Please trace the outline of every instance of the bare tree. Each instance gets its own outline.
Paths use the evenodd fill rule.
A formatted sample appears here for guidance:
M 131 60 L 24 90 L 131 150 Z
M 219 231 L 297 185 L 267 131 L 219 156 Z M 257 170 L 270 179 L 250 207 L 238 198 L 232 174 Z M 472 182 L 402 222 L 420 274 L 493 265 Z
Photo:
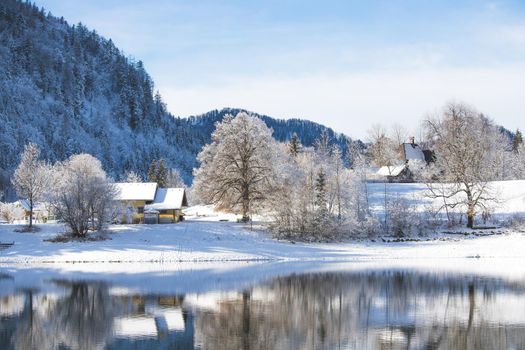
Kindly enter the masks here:
M 391 127 L 391 138 L 395 143 L 398 147 L 399 146 L 404 143 L 407 139 L 408 138 L 408 134 L 407 130 L 403 125 L 398 123 L 394 123 Z
M 99 160 L 87 154 L 79 154 L 71 157 L 66 161 L 55 166 L 55 177 L 57 186 L 57 190 L 53 197 L 53 207 L 57 217 L 64 221 L 71 231 L 74 236 L 80 237 L 84 237 L 90 228 L 98 230 L 101 230 L 110 219 L 112 203 L 115 193 L 115 189 L 103 170 Z
M 495 180 L 500 171 L 502 154 L 507 146 L 508 141 L 491 121 L 470 106 L 460 103 L 450 103 L 445 106 L 441 115 L 427 120 L 426 129 L 436 157 L 436 166 L 441 172 L 440 180 L 447 184 L 428 182 L 430 197 L 442 199 L 444 208 L 464 208 L 467 216 L 467 227 L 472 228 L 474 224 L 474 219 L 479 210 L 486 210 L 488 205 L 497 199 L 492 192 L 490 186 L 490 181 Z
M 226 116 L 222 122 L 216 124 L 216 129 L 212 135 L 212 142 L 204 147 L 197 157 L 201 165 L 195 172 L 195 188 L 199 197 L 206 202 L 214 204 L 222 208 L 235 211 L 239 210 L 242 215 L 243 221 L 248 221 L 252 212 L 258 204 L 262 204 L 269 194 L 271 187 L 276 175 L 275 168 L 276 151 L 281 149 L 272 137 L 272 131 L 258 118 L 250 116 L 243 112 L 239 112 L 236 117 L 230 115 Z
M 33 221 L 33 209 L 35 202 L 36 202 L 42 199 L 49 185 L 49 169 L 45 163 L 39 159 L 40 151 L 37 145 L 33 143 L 29 143 L 25 147 L 19 166 L 15 171 L 12 180 L 13 185 L 16 190 L 18 195 L 28 201 L 30 211 L 29 220 L 29 227 L 32 227 Z
M 368 140 L 371 144 L 369 149 L 370 155 L 372 161 L 375 165 L 380 167 L 385 166 L 391 167 L 399 162 L 399 156 L 397 151 L 397 147 L 395 143 L 391 138 L 387 136 L 385 129 L 379 124 L 374 124 L 372 128 L 368 130 Z

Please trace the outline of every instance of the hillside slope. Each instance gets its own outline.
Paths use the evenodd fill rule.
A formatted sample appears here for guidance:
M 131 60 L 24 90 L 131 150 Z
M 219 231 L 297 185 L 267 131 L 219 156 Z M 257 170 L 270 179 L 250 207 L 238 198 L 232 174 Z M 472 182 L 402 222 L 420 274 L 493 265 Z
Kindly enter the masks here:
M 51 162 L 65 159 L 74 153 L 87 152 L 99 158 L 107 172 L 115 178 L 121 177 L 126 171 L 133 170 L 144 176 L 152 159 L 166 158 L 168 166 L 178 168 L 187 182 L 191 182 L 192 170 L 196 165 L 196 155 L 209 139 L 215 122 L 222 119 L 226 113 L 234 113 L 239 110 L 226 109 L 188 118 L 177 118 L 168 113 L 160 95 L 155 93 L 153 82 L 141 61 L 136 61 L 124 55 L 112 42 L 89 30 L 81 24 L 71 26 L 62 18 L 57 18 L 33 5 L 17 0 L 2 0 L 0 6 L 0 142 L 1 188 L 9 185 L 9 176 L 17 164 L 24 145 L 31 140 L 41 147 L 43 157 Z M 325 129 L 340 145 L 345 146 L 344 137 L 321 125 L 303 120 L 277 120 L 262 115 L 266 123 L 275 130 L 276 139 L 287 140 L 294 131 L 309 146 Z

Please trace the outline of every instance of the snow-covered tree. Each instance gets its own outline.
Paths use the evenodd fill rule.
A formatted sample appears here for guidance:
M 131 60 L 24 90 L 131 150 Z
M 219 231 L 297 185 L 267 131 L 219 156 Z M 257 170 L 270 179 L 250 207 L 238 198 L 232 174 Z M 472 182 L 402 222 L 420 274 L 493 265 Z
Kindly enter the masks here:
M 159 161 L 153 160 L 150 164 L 148 171 L 148 182 L 157 182 L 158 186 L 163 188 L 167 187 L 168 179 L 168 171 L 165 159 L 160 159 Z
M 441 115 L 426 120 L 426 129 L 436 157 L 436 166 L 441 173 L 440 181 L 448 184 L 444 186 L 438 183 L 429 182 L 428 186 L 431 197 L 443 199 L 444 206 L 450 208 L 460 207 L 465 210 L 467 218 L 467 227 L 472 228 L 476 214 L 481 210 L 486 210 L 490 204 L 497 199 L 491 190 L 489 182 L 497 178 L 502 166 L 501 161 L 501 156 L 508 148 L 508 141 L 494 124 L 482 114 L 471 107 L 462 103 L 450 103 L 445 106 Z
M 8 222 L 8 223 L 12 223 L 16 220 L 22 220 L 24 217 L 24 211 L 21 207 L 16 205 L 13 203 L 0 203 L 0 218 Z
M 151 182 L 157 182 L 157 162 L 156 160 L 152 160 L 149 166 L 148 171 L 148 181 Z
M 247 113 L 241 112 L 234 117 L 230 115 L 221 122 L 216 124 L 216 128 L 212 135 L 212 142 L 205 146 L 199 154 L 198 159 L 201 164 L 195 172 L 195 188 L 199 197 L 206 202 L 214 204 L 219 207 L 241 213 L 244 221 L 249 220 L 249 216 L 271 195 L 271 189 L 276 179 L 276 152 L 281 149 L 273 138 L 271 130 L 258 118 L 249 116 Z
M 523 136 L 520 130 L 518 128 L 515 133 L 514 137 L 512 141 L 512 148 L 514 152 L 518 152 L 518 151 L 523 143 Z
M 271 227 L 277 237 L 303 240 L 320 239 L 338 239 L 356 233 L 361 233 L 364 224 L 368 216 L 365 191 L 367 186 L 354 171 L 347 169 L 344 165 L 342 152 L 335 145 L 330 151 L 326 152 L 305 148 L 303 152 L 294 157 L 287 153 L 287 158 L 282 163 L 279 174 L 279 185 L 272 195 L 272 216 L 274 220 Z
M 408 137 L 408 133 L 406 127 L 399 123 L 395 123 L 391 125 L 391 139 L 394 141 L 395 145 L 399 146 L 404 143 L 407 139 Z
M 301 151 L 302 146 L 298 136 L 296 133 L 293 133 L 293 134 L 288 144 L 288 152 L 294 157 L 298 155 Z
M 386 166 L 391 167 L 399 163 L 398 144 L 388 136 L 384 128 L 381 125 L 377 124 L 372 126 L 372 128 L 368 130 L 368 140 L 370 143 L 369 151 L 371 160 L 375 165 L 379 167 Z
M 356 178 L 352 182 L 356 198 L 355 202 L 358 221 L 362 222 L 369 213 L 369 200 L 367 182 L 367 173 L 369 166 L 369 161 L 363 149 L 357 146 L 355 142 L 348 140 L 348 155 L 350 159 L 350 163 L 352 164 L 352 169 Z
M 156 174 L 156 181 L 159 187 L 163 187 L 163 188 L 167 187 L 168 173 L 166 162 L 164 159 L 160 159 L 160 160 L 157 165 Z
M 172 168 L 168 170 L 167 174 L 166 185 L 167 187 L 178 188 L 185 188 L 186 186 L 180 174 L 179 170 L 175 168 Z
M 26 144 L 20 163 L 13 175 L 12 182 L 17 192 L 18 196 L 28 201 L 30 210 L 29 221 L 29 227 L 32 227 L 33 221 L 33 207 L 36 202 L 42 200 L 44 195 L 48 189 L 49 183 L 49 168 L 44 162 L 39 159 L 40 151 L 37 145 L 33 143 Z
M 327 193 L 327 185 L 326 174 L 323 168 L 321 167 L 318 172 L 316 177 L 315 184 L 315 203 L 314 226 L 316 227 L 316 231 L 320 233 L 324 230 L 330 231 L 330 214 L 328 210 Z
M 66 224 L 74 236 L 84 237 L 90 229 L 100 230 L 111 220 L 112 207 L 116 189 L 104 171 L 99 160 L 87 154 L 72 155 L 67 161 L 55 165 L 54 170 L 56 189 L 52 198 L 53 208 L 56 216 Z
M 140 175 L 133 171 L 130 171 L 126 173 L 124 178 L 124 182 L 131 183 L 139 183 L 143 182 L 143 181 Z

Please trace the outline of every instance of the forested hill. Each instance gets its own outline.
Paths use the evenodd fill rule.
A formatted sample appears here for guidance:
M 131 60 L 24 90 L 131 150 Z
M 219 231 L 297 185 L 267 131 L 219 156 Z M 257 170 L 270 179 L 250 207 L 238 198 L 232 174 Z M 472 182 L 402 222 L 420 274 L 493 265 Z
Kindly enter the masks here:
M 144 175 L 151 160 L 165 158 L 169 166 L 178 168 L 186 181 L 191 181 L 192 168 L 196 166 L 196 155 L 209 139 L 215 122 L 232 110 L 213 111 L 197 117 L 177 118 L 169 114 L 159 94 L 155 94 L 154 85 L 142 62 L 126 57 L 113 43 L 82 25 L 70 25 L 62 18 L 57 18 L 31 4 L 17 0 L 1 0 L 0 5 L 0 165 L 5 186 L 8 177 L 17 164 L 24 145 L 30 141 L 37 143 L 41 148 L 43 157 L 52 162 L 64 159 L 75 153 L 86 152 L 99 158 L 110 175 L 117 179 L 129 169 Z M 278 120 L 263 116 L 266 123 L 274 129 L 276 138 L 286 141 L 294 131 L 305 144 L 309 145 L 325 130 L 344 147 L 343 138 L 319 124 L 300 120 Z
M 305 146 L 313 146 L 322 133 L 326 133 L 331 143 L 339 145 L 346 155 L 348 147 L 347 143 L 348 137 L 343 134 L 337 133 L 332 129 L 314 122 L 302 119 L 278 119 L 237 108 L 223 108 L 225 109 L 211 111 L 204 114 L 187 118 L 188 123 L 192 126 L 196 127 L 209 137 L 205 142 L 209 142 L 211 134 L 215 128 L 214 124 L 222 119 L 228 114 L 235 115 L 240 112 L 244 111 L 263 120 L 273 131 L 274 138 L 281 142 L 289 140 L 294 133 L 297 134 L 301 142 Z M 361 146 L 365 146 L 360 141 L 357 141 Z

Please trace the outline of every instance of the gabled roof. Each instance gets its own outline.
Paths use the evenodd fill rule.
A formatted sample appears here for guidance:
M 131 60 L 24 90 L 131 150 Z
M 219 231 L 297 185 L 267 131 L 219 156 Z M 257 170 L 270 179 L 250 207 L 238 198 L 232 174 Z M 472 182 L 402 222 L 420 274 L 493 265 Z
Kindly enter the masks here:
M 384 166 L 379 169 L 376 174 L 382 176 L 398 176 L 405 170 L 406 166 L 405 163 L 404 165 L 392 166 Z
M 153 203 L 145 206 L 144 210 L 159 210 L 180 209 L 188 205 L 184 188 L 158 188 L 154 198 Z
M 414 160 L 419 160 L 425 162 L 425 156 L 423 151 L 420 146 L 414 143 L 404 143 L 402 144 L 403 150 L 403 155 L 405 159 L 404 158 L 405 161 Z
M 24 199 L 14 202 L 15 205 L 18 205 L 27 211 L 30 211 L 30 205 L 28 200 Z M 33 210 L 34 212 L 39 211 L 45 211 L 47 203 L 43 202 L 35 202 L 37 203 L 33 203 Z
M 114 199 L 124 201 L 138 200 L 151 201 L 155 198 L 155 194 L 157 189 L 157 183 L 152 182 L 148 183 L 115 183 L 117 190 L 117 194 Z

